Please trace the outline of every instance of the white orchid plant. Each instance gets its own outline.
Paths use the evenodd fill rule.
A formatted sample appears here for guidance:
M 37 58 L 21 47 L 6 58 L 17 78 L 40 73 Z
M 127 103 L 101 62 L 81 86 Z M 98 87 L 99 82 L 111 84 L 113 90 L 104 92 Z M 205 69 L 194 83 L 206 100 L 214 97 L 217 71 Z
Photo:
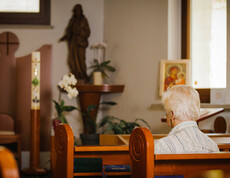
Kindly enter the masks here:
M 96 72 L 101 72 L 103 77 L 108 77 L 107 73 L 105 72 L 114 72 L 117 70 L 112 66 L 110 64 L 111 60 L 105 60 L 105 53 L 107 46 L 107 44 L 103 42 L 101 43 L 93 43 L 95 44 L 91 45 L 91 49 L 95 50 L 94 51 L 94 55 L 93 64 L 88 68 L 92 69 L 90 76 L 90 77 L 92 81 L 93 73 Z
M 69 112 L 77 109 L 76 107 L 72 106 L 66 106 L 64 101 L 61 97 L 61 93 L 64 92 L 66 92 L 69 99 L 71 99 L 77 97 L 78 93 L 78 91 L 76 87 L 77 81 L 75 77 L 71 72 L 69 75 L 65 74 L 62 79 L 58 82 L 59 96 L 59 101 L 52 100 L 55 104 L 55 108 L 57 112 L 58 115 L 57 118 L 61 123 L 68 123 L 66 118 L 64 114 L 64 112 Z

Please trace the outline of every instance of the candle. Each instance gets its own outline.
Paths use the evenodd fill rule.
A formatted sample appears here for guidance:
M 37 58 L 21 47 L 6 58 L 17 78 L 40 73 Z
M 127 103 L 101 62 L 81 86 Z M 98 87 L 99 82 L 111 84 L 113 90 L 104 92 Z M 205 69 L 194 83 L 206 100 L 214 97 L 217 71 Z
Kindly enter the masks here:
M 36 110 L 40 109 L 40 52 L 32 52 L 32 55 L 31 70 L 32 68 L 31 73 L 31 109 Z

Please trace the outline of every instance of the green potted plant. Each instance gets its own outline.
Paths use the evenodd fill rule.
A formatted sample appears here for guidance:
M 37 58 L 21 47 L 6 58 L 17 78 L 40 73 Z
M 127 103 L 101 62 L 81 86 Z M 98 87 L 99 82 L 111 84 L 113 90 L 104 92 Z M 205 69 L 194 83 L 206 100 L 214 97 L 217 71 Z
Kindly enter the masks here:
M 90 76 L 91 82 L 92 80 L 94 84 L 103 84 L 103 79 L 108 76 L 107 72 L 114 72 L 117 70 L 112 66 L 110 64 L 111 61 L 107 60 L 109 61 L 104 61 L 100 63 L 97 59 L 94 59 L 93 61 L 93 65 L 88 68 L 92 69 Z
M 101 43 L 96 43 L 92 45 L 91 44 L 91 49 L 95 50 L 94 51 L 94 57 L 92 66 L 88 67 L 93 70 L 92 71 L 90 75 L 91 84 L 92 83 L 96 85 L 101 84 L 103 84 L 103 79 L 106 77 L 108 77 L 107 72 L 115 72 L 115 68 L 112 66 L 110 64 L 111 61 L 107 60 L 105 60 L 105 53 L 107 45 L 107 44 L 103 42 Z
M 81 140 L 83 145 L 98 145 L 99 143 L 99 134 L 97 132 L 98 124 L 97 126 L 96 120 L 91 114 L 91 112 L 98 106 L 92 105 L 90 105 L 86 108 L 88 109 L 84 112 L 83 113 L 80 109 L 76 108 L 79 112 L 81 112 L 84 122 L 84 130 L 88 130 L 87 131 L 86 133 L 81 133 L 80 136 Z M 116 105 L 116 103 L 111 101 L 103 101 L 105 102 L 101 102 L 100 105 Z
M 104 131 L 107 132 L 111 133 L 111 131 L 115 134 L 131 134 L 132 130 L 136 127 L 140 127 L 141 126 L 138 122 L 140 121 L 146 125 L 149 129 L 150 127 L 149 125 L 144 119 L 140 118 L 135 119 L 135 121 L 131 122 L 126 121 L 110 115 L 106 115 L 101 121 L 99 125 L 99 128 L 102 127 L 106 130 Z

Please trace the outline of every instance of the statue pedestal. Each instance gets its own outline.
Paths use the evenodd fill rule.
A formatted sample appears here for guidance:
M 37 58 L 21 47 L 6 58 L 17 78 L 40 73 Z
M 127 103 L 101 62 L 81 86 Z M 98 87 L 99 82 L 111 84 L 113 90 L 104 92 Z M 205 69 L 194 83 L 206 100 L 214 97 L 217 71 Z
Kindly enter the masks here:
M 96 107 L 96 109 L 92 110 L 91 113 L 91 115 L 95 120 L 98 112 L 98 109 L 102 93 L 103 94 L 114 93 L 123 92 L 124 88 L 124 85 L 111 85 L 107 84 L 99 85 L 79 84 L 77 84 L 77 88 L 79 92 L 79 99 L 80 105 L 82 112 L 84 112 L 86 111 L 88 106 L 91 105 L 95 105 Z M 84 127 L 84 133 L 87 132 Z

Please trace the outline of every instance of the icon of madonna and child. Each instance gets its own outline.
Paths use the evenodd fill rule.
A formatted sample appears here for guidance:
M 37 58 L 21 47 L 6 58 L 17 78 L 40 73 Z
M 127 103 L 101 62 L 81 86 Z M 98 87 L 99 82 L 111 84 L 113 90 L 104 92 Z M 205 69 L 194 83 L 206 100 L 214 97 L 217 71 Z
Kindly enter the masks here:
M 169 88 L 174 85 L 185 85 L 186 83 L 186 64 L 166 64 L 165 68 L 165 72 L 164 87 L 164 91 L 165 91 Z

